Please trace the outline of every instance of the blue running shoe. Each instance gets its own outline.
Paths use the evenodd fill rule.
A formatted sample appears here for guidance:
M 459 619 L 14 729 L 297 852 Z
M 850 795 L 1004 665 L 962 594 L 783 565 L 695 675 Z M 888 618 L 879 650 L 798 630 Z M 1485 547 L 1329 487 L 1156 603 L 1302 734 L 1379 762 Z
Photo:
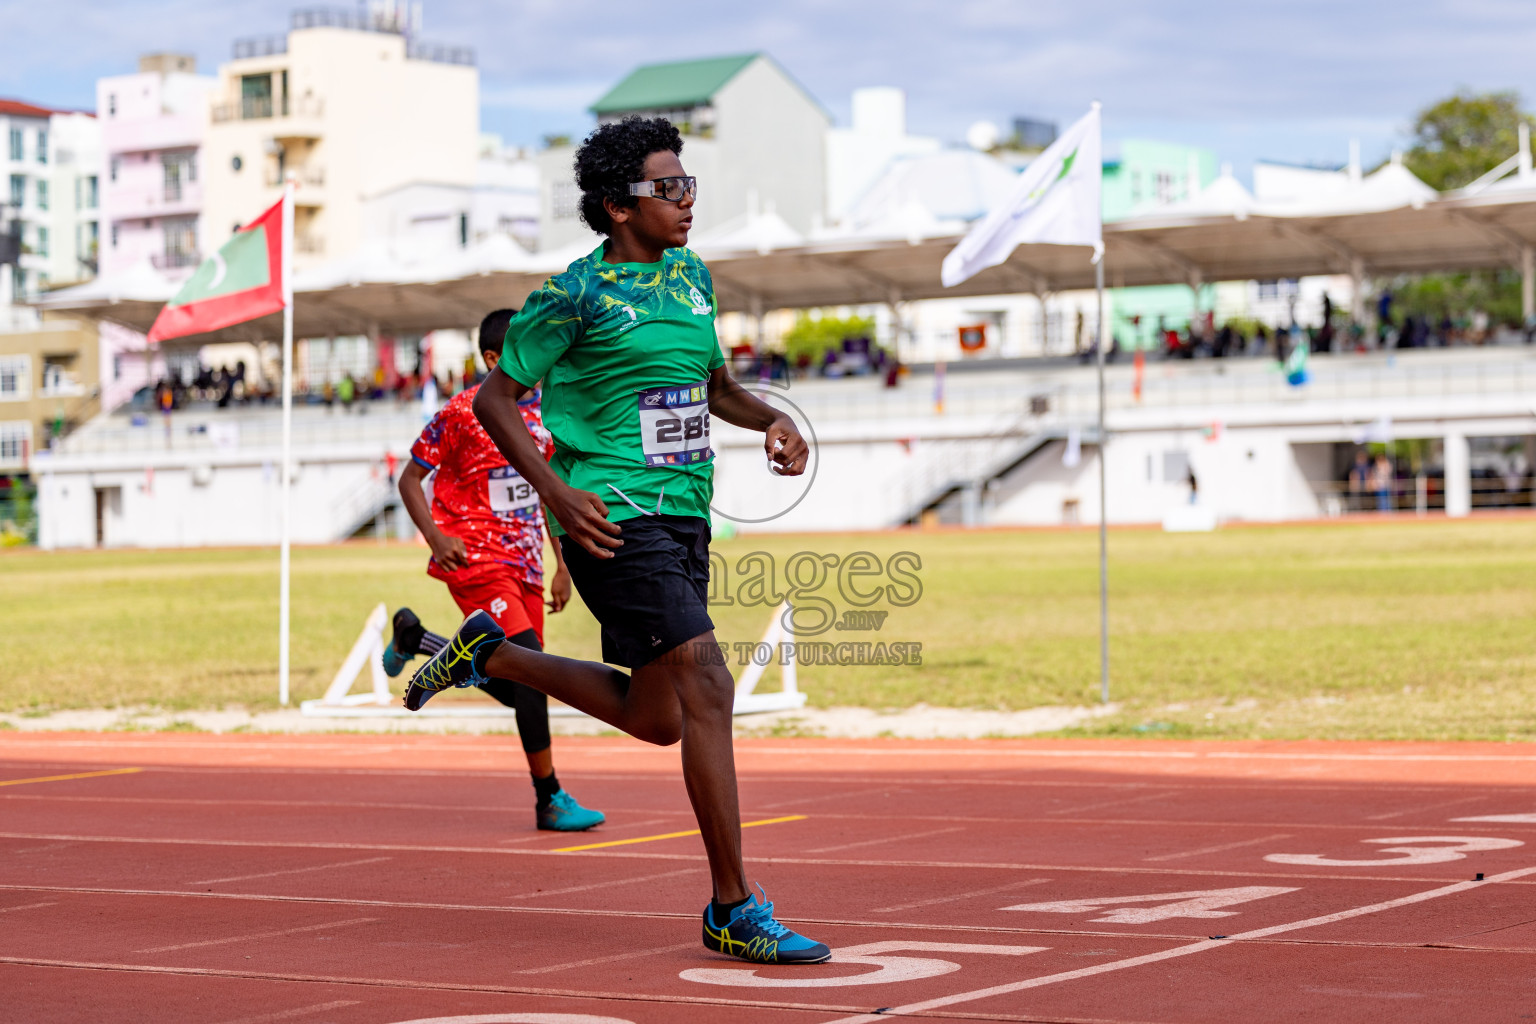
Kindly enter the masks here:
M 537 829 L 565 832 L 584 831 L 603 823 L 606 817 L 602 812 L 582 807 L 563 787 L 553 796 L 549 805 L 537 810 Z
M 425 663 L 414 675 L 406 691 L 405 705 L 408 710 L 416 711 L 435 693 L 451 687 L 467 687 L 485 682 L 484 666 L 490 655 L 505 638 L 504 632 L 486 611 L 476 609 L 463 623 L 445 647 Z
M 402 607 L 393 615 L 391 639 L 384 649 L 382 659 L 384 671 L 391 678 L 398 677 L 407 663 L 420 653 L 420 646 L 425 630 L 417 616 L 407 607 Z
M 770 964 L 813 964 L 830 960 L 831 952 L 827 945 L 809 939 L 776 922 L 773 905 L 759 886 L 763 899 L 754 894 L 743 904 L 733 909 L 727 922 L 718 926 L 713 920 L 713 904 L 706 906 L 703 916 L 703 944 L 707 949 L 752 962 Z

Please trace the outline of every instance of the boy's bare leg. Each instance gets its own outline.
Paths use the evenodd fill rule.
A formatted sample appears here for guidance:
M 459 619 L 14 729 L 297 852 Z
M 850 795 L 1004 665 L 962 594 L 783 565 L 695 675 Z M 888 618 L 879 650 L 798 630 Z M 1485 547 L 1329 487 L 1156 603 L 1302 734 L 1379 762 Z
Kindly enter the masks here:
M 732 903 L 748 896 L 741 858 L 740 819 L 732 736 L 734 681 L 728 669 L 709 655 L 719 650 L 712 630 L 693 639 L 628 675 L 605 666 L 539 653 L 504 643 L 486 661 L 486 674 L 515 679 L 644 741 L 667 745 L 681 740 L 684 779 L 700 828 L 711 870 L 715 900 Z

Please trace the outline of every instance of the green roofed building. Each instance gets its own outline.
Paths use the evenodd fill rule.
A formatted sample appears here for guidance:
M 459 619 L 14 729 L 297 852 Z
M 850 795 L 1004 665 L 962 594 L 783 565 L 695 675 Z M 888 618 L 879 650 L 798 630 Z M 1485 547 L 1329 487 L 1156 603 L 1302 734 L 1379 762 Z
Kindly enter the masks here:
M 759 53 L 647 65 L 632 70 L 589 108 L 599 123 L 608 123 L 632 114 L 668 117 L 684 135 L 682 163 L 699 181 L 700 194 L 695 211 L 694 237 L 700 237 L 744 218 L 750 211 L 771 209 L 801 233 L 808 233 L 825 208 L 825 140 L 831 117 L 818 101 L 768 55 Z M 572 165 L 574 144 L 546 149 L 540 160 L 542 174 L 541 247 L 547 250 L 565 246 L 587 235 L 579 217 Z

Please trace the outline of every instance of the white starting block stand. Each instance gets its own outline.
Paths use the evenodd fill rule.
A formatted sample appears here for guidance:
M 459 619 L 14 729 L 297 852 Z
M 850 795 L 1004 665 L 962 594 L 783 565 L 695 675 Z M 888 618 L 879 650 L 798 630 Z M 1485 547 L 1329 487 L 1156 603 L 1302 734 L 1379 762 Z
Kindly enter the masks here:
M 300 711 L 306 717 L 347 718 L 514 718 L 514 710 L 494 702 L 468 704 L 449 702 L 429 705 L 416 712 L 409 711 L 392 696 L 382 663 L 384 631 L 389 619 L 386 607 L 382 602 L 373 610 L 348 655 L 322 698 L 301 702 Z M 773 656 L 760 665 L 755 658 L 747 665 L 737 684 L 733 712 L 737 715 L 803 708 L 808 697 L 798 690 L 792 631 L 785 628 L 790 607 L 785 601 L 775 611 L 758 649 L 766 645 Z M 759 693 L 755 691 L 766 670 L 768 661 L 780 660 L 782 688 L 779 692 Z M 371 673 L 372 692 L 350 693 L 365 664 Z M 552 705 L 549 710 L 550 717 L 587 717 L 581 712 L 565 705 Z

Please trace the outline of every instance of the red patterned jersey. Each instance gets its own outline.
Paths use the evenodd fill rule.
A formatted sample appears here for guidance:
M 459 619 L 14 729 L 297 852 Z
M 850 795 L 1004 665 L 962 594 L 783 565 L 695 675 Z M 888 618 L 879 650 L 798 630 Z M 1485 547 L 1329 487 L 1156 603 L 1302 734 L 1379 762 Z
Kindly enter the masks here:
M 435 470 L 431 511 L 435 524 L 445 533 L 463 540 L 469 565 L 458 573 L 471 573 L 493 565 L 509 566 L 515 576 L 531 586 L 542 586 L 544 519 L 539 497 L 528 482 L 509 466 L 473 413 L 472 402 L 478 387 L 467 389 L 450 399 L 429 423 L 411 449 L 412 459 L 426 469 Z M 527 428 L 547 461 L 554 453 L 554 440 L 543 424 L 537 390 L 518 403 Z M 429 564 L 429 574 L 446 580 L 450 576 L 439 569 L 433 559 Z

